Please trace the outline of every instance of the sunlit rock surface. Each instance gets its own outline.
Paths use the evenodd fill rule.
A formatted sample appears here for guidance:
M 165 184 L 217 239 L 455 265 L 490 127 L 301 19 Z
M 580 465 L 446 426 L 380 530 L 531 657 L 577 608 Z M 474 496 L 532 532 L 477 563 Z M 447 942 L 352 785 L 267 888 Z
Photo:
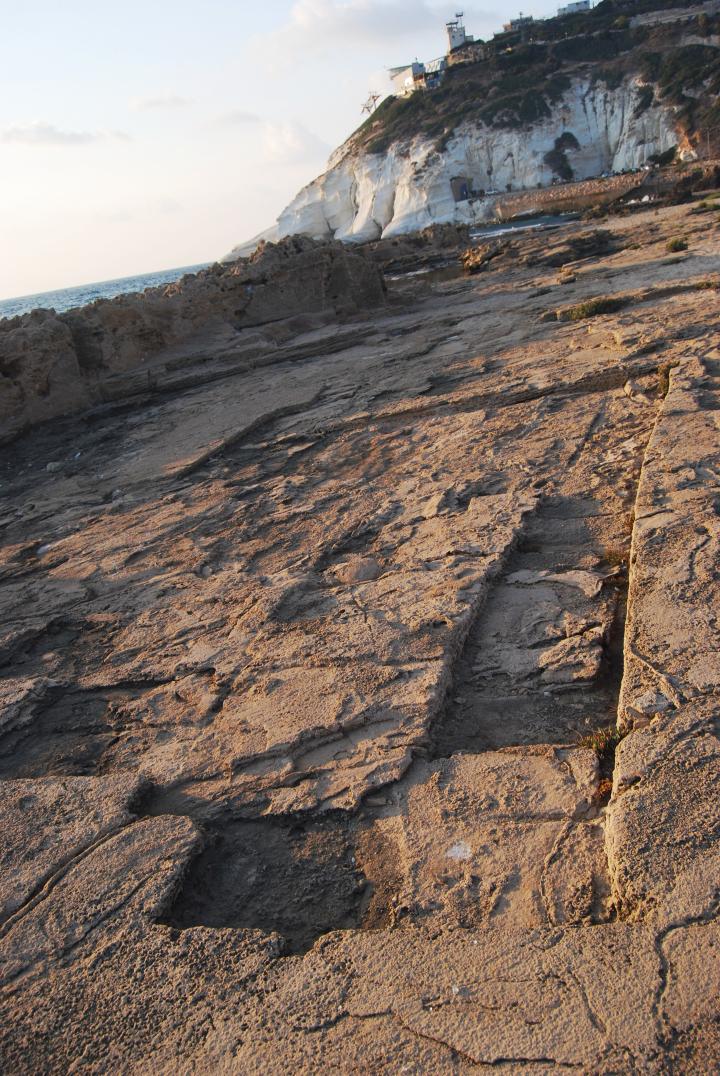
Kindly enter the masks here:
M 286 257 L 289 312 L 272 291 L 279 323 L 230 322 L 224 288 L 169 354 L 158 353 L 152 386 L 123 380 L 111 402 L 48 420 L 5 442 L 0 454 L 0 1055 L 3 1072 L 461 1072 L 487 1065 L 506 1073 L 714 1071 L 718 1065 L 718 623 L 718 223 L 682 206 L 606 221 L 604 239 L 574 223 L 558 232 L 513 236 L 513 250 L 475 275 L 412 276 L 412 245 L 388 243 L 386 261 L 406 273 L 384 283 L 380 245 L 341 271 L 330 301 L 302 303 L 303 269 L 327 263 L 313 244 Z M 666 242 L 684 235 L 689 249 L 669 257 Z M 133 301 L 140 317 L 154 308 L 154 296 Z M 94 324 L 96 307 L 75 317 Z

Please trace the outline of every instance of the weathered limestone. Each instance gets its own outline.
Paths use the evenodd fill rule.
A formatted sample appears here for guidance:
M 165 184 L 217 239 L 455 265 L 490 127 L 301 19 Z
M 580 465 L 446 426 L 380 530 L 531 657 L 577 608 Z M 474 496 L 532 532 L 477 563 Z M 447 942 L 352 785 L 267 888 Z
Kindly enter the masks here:
M 680 708 L 688 701 L 717 693 L 720 682 L 720 642 L 715 621 L 718 593 L 716 570 L 718 539 L 715 508 L 720 470 L 720 449 L 717 442 L 720 399 L 713 379 L 719 358 L 687 361 L 670 371 L 670 389 L 646 456 L 637 502 L 633 550 L 636 566 L 630 600 L 625 676 L 620 713 L 627 725 L 641 725 L 657 713 Z
M 222 1036 L 224 1057 L 235 1055 L 243 1070 L 279 1072 L 283 1062 L 313 1070 L 333 1058 L 348 1071 L 365 1063 L 388 1072 L 399 1063 L 451 1072 L 466 1071 L 476 1065 L 506 1066 L 507 1072 L 527 1067 L 534 1072 L 551 1072 L 562 1066 L 606 1072 L 631 1070 L 633 1064 L 651 1071 L 649 1060 L 657 1045 L 651 1004 L 658 979 L 658 962 L 647 928 L 601 927 L 588 931 L 551 932 L 523 931 L 392 932 L 381 939 L 375 934 L 328 937 L 279 985 L 274 974 L 246 1017 L 250 1031 L 242 1045 L 232 1025 L 224 1027 L 211 1046 Z M 281 1040 L 274 1032 L 279 1025 L 285 1030 Z
M 471 117 L 459 124 L 439 153 L 436 137 L 419 136 L 393 142 L 384 153 L 371 153 L 357 147 L 355 135 L 331 159 L 328 170 L 301 191 L 279 217 L 272 238 L 298 234 L 356 242 L 390 238 L 445 223 L 466 225 L 492 219 L 500 197 L 491 196 L 456 202 L 450 181 L 456 176 L 466 176 L 470 190 L 504 192 L 507 187 L 528 189 L 549 185 L 552 173 L 545 160 L 559 134 L 557 115 L 562 115 L 562 130 L 571 133 L 577 145 L 566 154 L 577 179 L 641 166 L 652 153 L 661 153 L 678 142 L 671 110 L 659 104 L 645 110 L 638 108 L 641 91 L 639 80 L 629 77 L 613 88 L 591 77 L 575 77 L 549 117 L 528 125 L 491 126 Z M 516 213 L 536 208 L 529 193 Z
M 522 928 L 602 918 L 602 890 L 607 890 L 602 875 L 602 830 L 589 820 L 596 814 L 598 773 L 596 757 L 589 749 L 513 748 L 476 755 L 458 755 L 430 764 L 418 764 L 393 791 L 388 806 L 376 812 L 373 837 L 394 844 L 398 857 L 396 868 L 403 877 L 390 914 L 422 925 L 437 920 L 445 926 Z M 580 847 L 594 841 L 596 827 L 601 840 L 591 856 L 581 854 Z M 578 847 L 572 856 L 566 855 L 570 844 Z
M 363 309 L 380 307 L 384 301 L 383 281 L 375 268 L 363 257 L 336 244 L 318 244 L 297 237 L 276 245 L 264 245 L 248 259 L 225 266 L 217 265 L 171 285 L 150 289 L 141 295 L 126 295 L 58 315 L 43 309 L 0 322 L 0 443 L 40 421 L 81 410 L 110 399 L 153 391 L 158 382 L 167 381 L 166 362 L 177 363 L 210 347 L 225 352 L 250 346 L 251 355 L 273 340 L 253 339 L 249 329 L 297 318 L 334 318 Z M 134 377 L 122 376 L 142 368 Z
M 45 423 L 0 452 L 0 1068 L 12 1073 L 373 1071 L 462 1073 L 486 1065 L 504 1072 L 666 1073 L 717 1069 L 718 753 L 714 667 L 717 463 L 716 238 L 706 221 L 681 208 L 609 224 L 613 243 L 576 261 L 571 282 L 559 284 L 542 234 L 522 239 L 523 260 L 474 279 L 392 281 L 389 302 L 378 311 L 284 329 L 253 369 L 209 328 L 204 347 L 164 362 L 155 391 L 118 410 Z M 603 293 L 623 297 L 621 310 L 575 323 L 545 316 Z M 682 263 L 664 256 L 667 238 L 683 233 L 691 249 Z M 611 736 L 619 702 L 624 736 L 613 761 Z
M 0 930 L 5 928 L 8 919 L 52 881 L 80 856 L 105 837 L 129 823 L 132 819 L 131 806 L 142 794 L 143 782 L 135 776 L 129 774 L 109 779 L 76 777 L 45 781 L 9 781 L 3 783 L 3 825 L 0 831 L 0 863 L 2 867 L 0 882 Z
M 670 369 L 670 387 L 644 461 L 636 508 L 620 719 L 629 733 L 619 749 L 608 823 L 608 849 L 616 901 L 624 914 L 651 914 L 667 923 L 697 922 L 714 916 L 720 909 L 720 810 L 717 793 L 720 782 L 720 734 L 717 697 L 720 686 L 720 635 L 715 615 L 720 597 L 717 574 L 719 530 L 717 510 L 720 451 L 718 440 L 720 409 L 716 378 L 720 366 L 715 349 Z

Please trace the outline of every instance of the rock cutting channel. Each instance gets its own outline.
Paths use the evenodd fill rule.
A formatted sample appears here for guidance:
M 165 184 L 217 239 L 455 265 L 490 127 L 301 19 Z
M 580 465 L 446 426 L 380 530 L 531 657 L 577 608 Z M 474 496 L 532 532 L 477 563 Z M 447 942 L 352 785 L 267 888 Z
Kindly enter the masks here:
M 309 240 L 204 278 L 203 291 L 223 290 L 222 317 L 206 335 L 182 313 L 196 286 L 134 302 L 140 314 L 171 301 L 173 333 L 119 369 L 106 327 L 124 305 L 74 316 L 96 330 L 98 368 L 79 371 L 64 405 L 17 375 L 17 427 L 0 455 L 0 786 L 3 790 L 0 835 L 0 1054 L 4 1071 L 356 1072 L 462 1072 L 490 1066 L 509 1073 L 713 1071 L 718 1046 L 718 924 L 717 523 L 718 231 L 681 206 L 606 222 L 611 239 L 602 249 L 531 233 L 513 239 L 523 257 L 496 259 L 480 275 L 383 279 L 381 246 L 349 252 Z M 252 320 L 228 318 L 226 298 L 263 266 L 263 301 Z M 40 323 L 34 315 L 2 337 L 21 354 Z M 551 245 L 582 251 L 567 273 L 549 258 Z M 667 239 L 682 229 L 689 246 L 680 259 L 666 257 Z M 295 309 L 305 273 L 311 279 L 314 309 Z M 293 280 L 292 309 L 283 317 L 283 289 Z M 597 313 L 598 295 L 617 299 Z

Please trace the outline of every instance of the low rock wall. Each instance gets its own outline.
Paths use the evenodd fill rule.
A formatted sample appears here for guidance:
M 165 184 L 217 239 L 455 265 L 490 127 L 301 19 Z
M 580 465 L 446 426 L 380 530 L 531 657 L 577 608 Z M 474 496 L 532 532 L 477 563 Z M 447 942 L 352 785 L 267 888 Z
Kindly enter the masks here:
M 720 420 L 720 399 L 715 380 L 720 367 L 720 352 L 714 348 L 701 358 L 690 358 L 670 373 L 670 388 L 645 456 L 636 506 L 625 651 L 625 671 L 619 709 L 621 728 L 628 733 L 619 746 L 606 834 L 615 901 L 623 917 L 652 916 L 668 929 L 711 919 L 720 908 L 718 835 L 720 831 L 720 809 L 717 792 L 720 776 L 720 738 L 718 734 L 717 697 L 720 686 L 720 634 L 718 630 L 718 505 L 716 477 L 720 464 L 717 431 Z
M 511 192 L 498 198 L 495 205 L 495 212 L 501 219 L 524 213 L 542 210 L 549 212 L 566 211 L 584 208 L 591 204 L 612 202 L 628 193 L 644 181 L 645 176 L 635 173 L 630 175 L 610 177 L 606 179 L 592 179 L 529 191 Z
M 118 374 L 150 365 L 158 356 L 205 331 L 244 343 L 242 331 L 295 317 L 317 314 L 341 316 L 383 304 L 385 293 L 381 272 L 370 260 L 338 243 L 321 243 L 295 236 L 275 245 L 263 245 L 251 258 L 209 268 L 170 285 L 93 303 L 58 315 L 54 310 L 39 310 L 0 322 L 0 444 L 39 422 L 86 408 L 106 400 L 103 385 Z

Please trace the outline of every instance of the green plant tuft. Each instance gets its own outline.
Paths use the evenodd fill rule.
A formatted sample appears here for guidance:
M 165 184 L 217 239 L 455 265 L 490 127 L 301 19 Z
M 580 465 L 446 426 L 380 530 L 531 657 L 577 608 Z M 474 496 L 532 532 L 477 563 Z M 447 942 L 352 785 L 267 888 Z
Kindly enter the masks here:
M 670 253 L 674 253 L 687 250 L 688 246 L 687 240 L 681 237 L 675 237 L 668 240 L 666 244 L 666 251 Z
M 628 557 L 628 553 L 627 549 L 620 545 L 608 545 L 603 551 L 603 557 L 607 564 L 613 567 L 620 568 L 627 565 Z
M 610 725 L 583 736 L 579 741 L 579 746 L 592 750 L 597 756 L 599 761 L 601 774 L 606 778 L 612 777 L 616 750 L 624 735 L 616 726 Z
M 658 367 L 659 391 L 660 396 L 664 399 L 668 394 L 670 383 L 670 371 L 678 366 L 680 362 L 676 361 L 669 361 Z
M 603 314 L 617 311 L 625 305 L 625 300 L 617 297 L 597 297 L 568 308 L 563 311 L 558 312 L 558 319 L 575 322 Z

